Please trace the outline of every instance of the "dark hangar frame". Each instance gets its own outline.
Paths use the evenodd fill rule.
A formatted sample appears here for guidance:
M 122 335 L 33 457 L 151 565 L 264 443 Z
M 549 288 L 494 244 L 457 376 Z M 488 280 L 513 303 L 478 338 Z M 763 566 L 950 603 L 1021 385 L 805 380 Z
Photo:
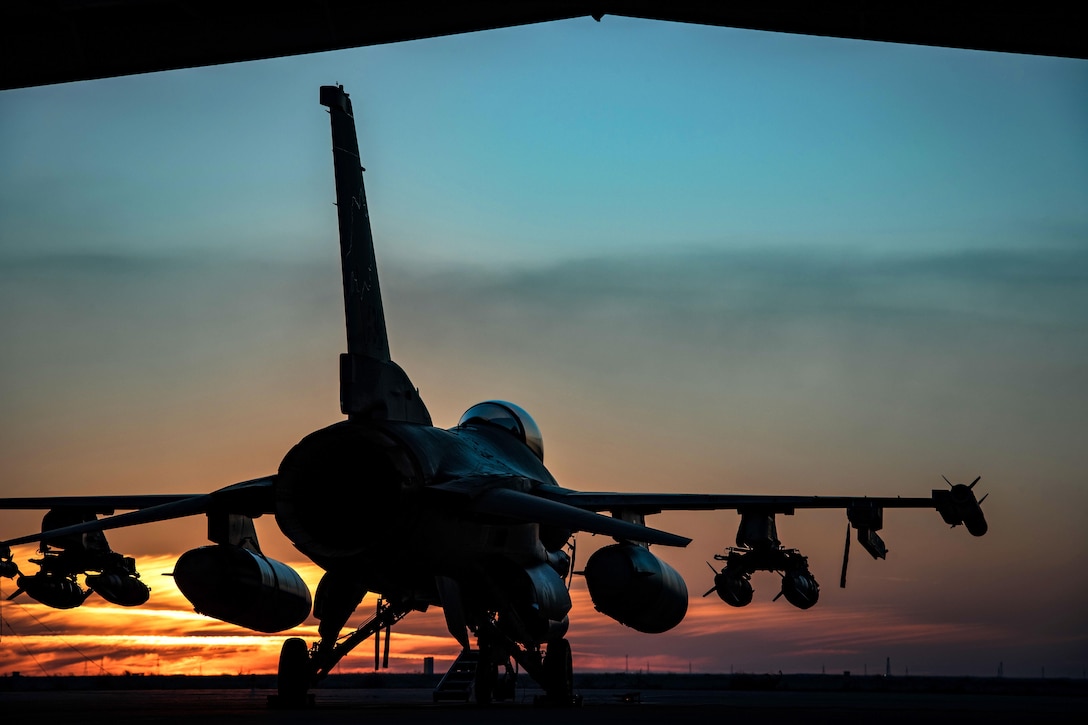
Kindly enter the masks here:
M 287 0 L 279 3 L 251 0 L 11 0 L 0 9 L 0 90 L 334 50 L 579 17 L 621 16 L 823 36 L 1088 59 L 1088 5 L 1051 0 L 1002 5 L 991 0 L 926 0 L 875 2 L 868 0 L 711 0 L 519 0 L 511 3 L 492 0 L 373 2 L 354 0 Z

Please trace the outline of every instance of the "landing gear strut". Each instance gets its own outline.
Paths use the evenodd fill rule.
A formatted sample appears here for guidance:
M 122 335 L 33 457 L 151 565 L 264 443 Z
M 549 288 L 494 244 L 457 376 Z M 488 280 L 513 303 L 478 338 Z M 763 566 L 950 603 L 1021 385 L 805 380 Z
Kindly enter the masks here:
M 302 638 L 288 638 L 281 648 L 278 671 L 278 694 L 269 697 L 269 706 L 288 709 L 312 706 L 314 698 L 308 691 L 316 682 L 328 675 L 338 662 L 356 646 L 370 636 L 383 629 L 389 628 L 409 613 L 412 608 L 387 602 L 380 606 L 376 614 L 353 632 L 337 640 L 334 635 L 323 637 L 321 642 L 310 648 Z
M 581 706 L 582 698 L 574 694 L 572 653 L 569 641 L 564 638 L 551 639 L 545 645 L 523 646 L 504 634 L 493 617 L 473 627 L 480 647 L 475 683 L 475 699 L 478 704 L 485 704 L 493 700 L 513 699 L 518 666 L 544 689 L 545 694 L 537 697 L 534 703 L 540 706 L 559 707 Z M 506 669 L 500 676 L 499 665 Z
M 477 704 L 483 706 L 489 705 L 492 701 L 498 677 L 498 666 L 493 660 L 492 649 L 481 645 L 473 686 L 474 699 Z

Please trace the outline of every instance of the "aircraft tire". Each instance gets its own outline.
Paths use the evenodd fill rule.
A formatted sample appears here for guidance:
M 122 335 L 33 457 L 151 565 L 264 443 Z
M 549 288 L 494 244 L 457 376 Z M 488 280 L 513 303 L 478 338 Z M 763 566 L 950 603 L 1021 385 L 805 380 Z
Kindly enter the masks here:
M 486 706 L 492 704 L 497 677 L 497 667 L 493 664 L 487 661 L 481 661 L 478 665 L 474 682 L 474 699 L 477 705 Z
M 508 665 L 505 670 L 502 676 L 496 675 L 496 684 L 493 690 L 493 696 L 495 700 L 500 702 L 507 701 L 514 701 L 516 694 L 516 686 L 517 676 L 516 671 Z
M 309 649 L 304 639 L 295 637 L 286 639 L 281 649 L 278 667 L 277 685 L 280 703 L 284 706 L 303 705 L 307 702 L 307 693 L 310 683 Z
M 568 640 L 564 638 L 549 641 L 543 664 L 544 676 L 544 688 L 549 698 L 559 701 L 570 701 L 573 696 L 573 665 L 571 648 Z

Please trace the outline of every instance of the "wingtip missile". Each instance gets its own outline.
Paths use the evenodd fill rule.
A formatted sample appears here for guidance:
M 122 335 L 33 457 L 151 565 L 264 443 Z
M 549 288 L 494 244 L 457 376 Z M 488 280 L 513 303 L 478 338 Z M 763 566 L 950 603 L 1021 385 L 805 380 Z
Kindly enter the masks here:
M 973 489 L 980 480 L 981 476 L 976 477 L 970 484 L 952 484 L 946 476 L 941 477 L 949 484 L 950 490 L 934 490 L 932 493 L 935 507 L 946 523 L 954 527 L 962 524 L 975 537 L 983 536 L 988 530 L 988 525 L 981 508 L 982 501 L 986 499 L 989 494 L 984 495 L 981 501 L 977 498 Z

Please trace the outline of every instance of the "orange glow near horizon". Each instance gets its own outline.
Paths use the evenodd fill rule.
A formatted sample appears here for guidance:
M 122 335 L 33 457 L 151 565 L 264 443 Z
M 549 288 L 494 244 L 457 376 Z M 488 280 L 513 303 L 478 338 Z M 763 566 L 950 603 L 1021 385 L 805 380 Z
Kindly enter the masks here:
M 311 617 L 303 625 L 286 632 L 269 635 L 255 633 L 195 613 L 167 575 L 177 557 L 163 554 L 138 561 L 143 580 L 152 587 L 152 598 L 145 607 L 128 609 L 110 605 L 93 595 L 82 608 L 56 611 L 22 596 L 14 601 L 3 601 L 0 673 L 19 672 L 30 675 L 136 674 L 191 675 L 275 673 L 282 640 L 295 636 L 317 641 L 316 621 Z M 741 651 L 753 641 L 785 646 L 791 657 L 846 659 L 870 646 L 981 641 L 996 634 L 981 626 L 966 630 L 951 625 L 904 621 L 888 611 L 821 608 L 802 613 L 779 603 L 757 601 L 741 610 L 727 608 L 715 597 L 692 596 L 686 620 L 666 636 L 635 633 L 594 610 L 583 580 L 577 579 L 573 588 L 570 637 L 579 670 L 597 671 L 648 670 L 656 672 L 723 672 L 721 652 L 737 648 Z M 394 629 L 391 642 L 390 672 L 421 672 L 424 657 L 435 657 L 436 671 L 443 671 L 455 658 L 460 647 L 446 631 L 441 609 L 433 608 L 425 613 L 413 613 Z M 364 672 L 373 670 L 372 646 L 367 641 L 341 662 L 338 672 Z M 314 591 L 322 571 L 311 562 L 289 562 Z M 374 607 L 374 596 L 367 596 L 348 626 L 358 626 Z M 26 560 L 30 546 L 16 550 L 19 560 Z M 12 590 L 5 581 L 5 597 Z
M 301 637 L 310 642 L 318 640 L 316 620 L 311 617 L 303 625 L 278 634 L 256 633 L 195 613 L 169 576 L 177 557 L 172 554 L 141 558 L 138 563 L 142 579 L 153 589 L 150 601 L 141 608 L 124 608 L 108 604 L 93 594 L 82 607 L 65 611 L 52 609 L 23 596 L 3 603 L 3 645 L 0 649 L 0 673 L 64 675 L 137 673 L 142 674 L 242 674 L 275 673 L 281 644 L 288 637 Z M 390 669 L 399 672 L 421 671 L 423 657 L 434 656 L 437 662 L 454 660 L 459 646 L 448 636 L 397 630 L 393 631 Z M 365 643 L 342 664 L 341 671 L 367 670 L 373 666 Z M 311 562 L 290 562 L 314 592 L 322 571 Z M 348 626 L 356 626 L 368 617 L 375 598 L 368 595 Z M 16 549 L 17 559 L 25 560 L 30 546 Z M 10 595 L 10 584 L 3 593 Z

